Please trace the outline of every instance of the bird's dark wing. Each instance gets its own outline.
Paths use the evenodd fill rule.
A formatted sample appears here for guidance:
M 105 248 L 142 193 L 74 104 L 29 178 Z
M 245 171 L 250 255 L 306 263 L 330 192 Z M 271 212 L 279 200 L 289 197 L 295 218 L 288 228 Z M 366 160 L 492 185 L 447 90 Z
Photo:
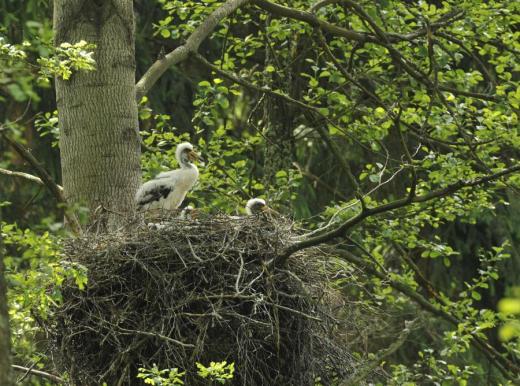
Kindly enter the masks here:
M 166 198 L 170 193 L 173 189 L 173 187 L 168 185 L 157 185 L 150 189 L 141 197 L 137 203 L 139 206 L 143 206 L 152 202 L 158 201 L 162 198 Z

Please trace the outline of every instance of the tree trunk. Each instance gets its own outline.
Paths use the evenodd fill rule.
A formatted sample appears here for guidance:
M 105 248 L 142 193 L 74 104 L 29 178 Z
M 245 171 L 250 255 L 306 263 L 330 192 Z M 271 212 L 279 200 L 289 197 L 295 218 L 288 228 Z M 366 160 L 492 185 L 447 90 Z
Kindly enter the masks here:
M 10 386 L 14 384 L 11 377 L 10 342 L 10 333 L 7 300 L 7 288 L 4 274 L 5 274 L 3 259 L 3 250 L 2 237 L 0 232 L 0 385 Z
M 90 221 L 94 212 L 109 211 L 109 226 L 118 224 L 119 215 L 131 213 L 134 209 L 134 195 L 139 185 L 141 174 L 137 107 L 135 93 L 135 52 L 134 41 L 135 35 L 133 5 L 132 0 L 54 0 L 54 25 L 56 45 L 66 42 L 75 43 L 82 40 L 96 44 L 94 57 L 96 61 L 96 72 L 77 72 L 68 80 L 56 79 L 56 94 L 59 116 L 62 177 L 65 196 L 70 204 L 86 206 L 91 211 Z
M 264 104 L 264 128 L 263 132 L 267 144 L 264 155 L 264 184 L 269 185 L 275 183 L 275 176 L 278 171 L 290 169 L 295 158 L 295 141 L 293 133 L 296 123 L 296 118 L 297 110 L 291 105 L 281 102 L 280 99 L 266 95 L 266 100 Z M 266 50 L 265 67 L 272 65 L 279 68 L 286 62 L 292 63 L 292 65 L 287 66 L 283 74 L 280 78 L 276 73 L 267 75 L 266 80 L 267 84 L 276 85 L 271 87 L 283 90 L 292 97 L 297 99 L 300 91 L 296 79 L 294 79 L 293 73 L 299 73 L 299 60 L 295 60 L 299 54 L 300 46 L 299 36 L 290 41 L 292 48 L 289 54 L 289 59 L 279 59 L 275 57 L 276 53 L 274 48 L 266 46 Z
M 266 141 L 264 168 L 264 182 L 268 185 L 273 184 L 275 180 L 275 174 L 281 170 L 286 170 L 291 169 L 295 151 L 294 139 L 292 133 L 294 127 L 287 117 L 292 117 L 285 106 L 278 100 L 268 96 L 264 105 L 264 118 L 265 126 L 263 131 Z

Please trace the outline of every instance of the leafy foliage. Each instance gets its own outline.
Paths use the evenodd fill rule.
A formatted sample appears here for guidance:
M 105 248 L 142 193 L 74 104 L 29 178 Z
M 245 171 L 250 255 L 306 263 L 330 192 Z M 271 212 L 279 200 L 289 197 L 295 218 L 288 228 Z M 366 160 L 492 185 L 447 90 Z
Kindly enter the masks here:
M 145 384 L 155 385 L 159 386 L 184 385 L 182 378 L 185 372 L 179 372 L 178 368 L 166 369 L 159 370 L 155 363 L 151 369 L 141 368 L 138 370 L 140 371 L 137 377 L 143 379 Z
M 234 369 L 234 362 L 227 364 L 226 360 L 221 362 L 211 362 L 209 366 L 207 367 L 202 364 L 197 362 L 196 364 L 198 368 L 198 375 L 203 378 L 223 384 L 227 383 L 227 381 L 233 379 Z
M 68 81 L 74 71 L 91 71 L 95 70 L 95 62 L 93 58 L 93 49 L 95 49 L 95 45 L 90 44 L 83 40 L 79 42 L 74 44 L 68 43 L 63 43 L 55 49 L 55 53 L 53 57 L 49 58 L 42 58 L 38 59 L 38 63 L 41 67 L 42 76 L 49 78 L 53 76 L 61 78 Z
M 145 384 L 162 386 L 179 385 L 184 385 L 184 381 L 182 379 L 186 371 L 180 372 L 177 368 L 169 369 L 158 369 L 155 363 L 151 369 L 139 368 L 140 372 L 137 377 L 143 379 Z M 207 367 L 202 364 L 197 362 L 198 374 L 201 378 L 206 379 L 212 384 L 216 382 L 224 384 L 229 380 L 233 379 L 234 367 L 234 363 L 227 364 L 226 360 L 221 362 L 211 362 L 209 366 Z
M 76 263 L 71 263 L 64 259 L 60 251 L 60 243 L 57 237 L 47 232 L 39 234 L 28 229 L 22 230 L 14 224 L 2 223 L 1 231 L 3 241 L 7 251 L 4 261 L 6 266 L 6 277 L 9 287 L 8 297 L 10 310 L 11 332 L 13 339 L 13 348 L 18 357 L 33 361 L 36 365 L 47 356 L 36 343 L 41 332 L 41 321 L 47 318 L 51 307 L 61 303 L 62 297 L 60 286 L 66 280 L 70 280 L 83 290 L 87 282 L 86 268 Z
M 519 164 L 520 135 L 518 117 L 520 104 L 518 2 L 472 0 L 433 2 L 405 2 L 394 0 L 371 2 L 293 0 L 270 2 L 286 8 L 266 7 L 264 1 L 253 2 L 219 23 L 210 39 L 198 50 L 211 64 L 194 59 L 165 74 L 164 79 L 140 105 L 140 129 L 146 148 L 142 161 L 144 179 L 175 166 L 174 147 L 180 140 L 192 140 L 208 162 L 200 165 L 200 182 L 186 199 L 204 212 L 242 213 L 245 200 L 255 196 L 267 198 L 270 205 L 292 218 L 312 236 L 321 235 L 362 213 L 364 208 L 377 208 L 411 196 L 410 204 L 368 217 L 336 239 L 338 250 L 359 256 L 348 264 L 372 268 L 361 291 L 340 274 L 335 285 L 346 296 L 354 297 L 366 306 L 396 317 L 391 324 L 396 329 L 413 314 L 423 325 L 402 347 L 374 365 L 368 357 L 366 363 L 385 370 L 387 375 L 375 375 L 367 381 L 385 384 L 507 384 L 515 372 L 488 367 L 489 357 L 478 347 L 495 347 L 501 359 L 518 362 L 517 272 L 520 268 L 519 173 L 509 174 L 485 183 L 454 190 L 456 184 L 474 181 Z M 42 298 L 44 305 L 59 300 L 59 295 L 45 293 L 45 283 L 75 274 L 58 264 L 59 229 L 60 209 L 29 201 L 40 194 L 35 187 L 11 183 L 6 190 L 8 221 L 3 227 L 8 244 L 13 323 L 19 355 L 28 358 L 36 352 L 31 341 L 38 329 L 29 311 Z M 36 80 L 41 69 L 29 63 L 40 63 L 43 75 L 69 77 L 72 70 L 93 70 L 89 47 L 83 43 L 51 49 L 49 24 L 34 1 L 28 1 L 25 10 L 34 19 L 22 24 L 27 40 L 10 36 L 6 27 L 0 28 L 0 100 L 13 102 L 0 110 L 3 122 L 15 121 L 29 99 L 43 104 L 49 98 L 47 81 Z M 141 37 L 139 46 L 152 60 L 162 47 L 169 49 L 180 45 L 223 1 L 157 0 L 163 12 L 137 1 L 140 24 L 153 19 L 154 36 Z M 58 133 L 53 103 L 44 106 L 36 125 L 49 140 L 32 139 L 32 119 L 12 125 L 19 141 L 35 144 L 55 175 L 59 175 L 56 150 L 50 148 Z M 267 170 L 272 155 L 270 148 L 295 148 L 286 168 Z M 375 354 L 385 350 L 390 338 L 376 329 L 365 342 Z M 19 162 L 11 152 L 3 152 L 0 167 L 17 169 Z M 284 136 L 271 136 L 274 129 L 267 122 L 287 120 Z M 277 116 L 267 107 L 269 97 L 282 112 Z M 4 26 L 23 16 L 7 13 Z M 422 199 L 442 190 L 449 192 L 429 200 Z M 263 178 L 268 172 L 276 177 L 269 185 Z M 82 268 L 72 267 L 82 284 Z M 25 284 L 23 292 L 14 280 Z

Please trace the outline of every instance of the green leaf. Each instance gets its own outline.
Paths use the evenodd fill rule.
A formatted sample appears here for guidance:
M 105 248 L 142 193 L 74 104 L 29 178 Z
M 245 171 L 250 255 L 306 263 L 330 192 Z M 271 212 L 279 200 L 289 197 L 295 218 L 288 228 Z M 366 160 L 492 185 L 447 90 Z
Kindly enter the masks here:
M 227 98 L 222 96 L 223 97 L 218 98 L 217 102 L 223 109 L 227 109 L 228 108 L 230 104 L 228 99 Z
M 166 29 L 162 29 L 160 33 L 161 33 L 161 36 L 165 38 L 169 38 L 171 35 L 171 34 L 170 30 Z
M 472 291 L 471 294 L 471 296 L 474 300 L 479 301 L 483 298 L 482 297 L 480 293 L 476 291 Z
M 503 313 L 508 314 L 520 314 L 520 299 L 514 298 L 504 298 L 499 301 L 498 306 L 498 310 Z

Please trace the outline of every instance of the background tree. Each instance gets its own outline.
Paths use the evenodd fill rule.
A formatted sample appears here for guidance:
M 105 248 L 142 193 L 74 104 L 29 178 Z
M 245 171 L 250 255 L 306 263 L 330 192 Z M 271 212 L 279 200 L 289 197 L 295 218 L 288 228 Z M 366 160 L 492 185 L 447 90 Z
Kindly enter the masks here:
M 87 40 L 96 46 L 94 58 L 96 62 L 96 71 L 75 74 L 69 79 L 56 79 L 56 96 L 60 126 L 60 148 L 63 184 L 65 196 L 70 203 L 83 204 L 93 212 L 100 207 L 116 213 L 125 213 L 134 211 L 134 196 L 140 181 L 140 151 L 135 93 L 135 64 L 133 3 L 128 1 L 99 2 L 95 1 L 56 1 L 54 5 L 54 20 L 55 42 L 58 46 L 63 43 Z
M 9 320 L 8 313 L 7 290 L 7 286 L 4 274 L 4 252 L 1 233 L 0 236 L 0 383 L 7 386 L 12 385 L 11 372 L 11 344 Z
M 197 143 L 209 160 L 189 201 L 208 211 L 240 211 L 246 198 L 259 195 L 269 197 L 272 206 L 294 216 L 299 225 L 312 230 L 306 239 L 288 248 L 280 257 L 280 262 L 299 249 L 324 243 L 334 243 L 339 257 L 363 270 L 356 290 L 340 279 L 337 284 L 345 295 L 388 315 L 384 331 L 368 323 L 362 335 L 377 359 L 386 352 L 383 379 L 388 383 L 424 382 L 499 383 L 515 377 L 518 347 L 513 333 L 505 343 L 497 339 L 496 328 L 512 318 L 495 312 L 497 300 L 518 284 L 518 173 L 519 47 L 515 3 L 503 1 L 422 2 L 280 1 L 160 1 L 153 4 L 136 1 L 137 75 L 142 77 L 134 88 L 129 86 L 132 59 L 120 53 L 131 53 L 129 2 L 89 3 L 87 14 L 99 21 L 58 25 L 57 43 L 82 39 L 96 43 L 97 72 L 74 74 L 70 81 L 57 80 L 58 94 L 79 98 L 90 95 L 85 104 L 67 106 L 68 100 L 58 100 L 60 125 L 102 130 L 109 146 L 100 164 L 91 149 L 71 145 L 71 149 L 85 150 L 82 165 L 95 165 L 97 171 L 74 189 L 75 177 L 63 181 L 66 196 L 95 210 L 99 205 L 115 212 L 126 211 L 138 181 L 136 136 L 123 137 L 124 128 L 137 127 L 132 93 L 137 94 L 141 133 L 146 150 L 141 160 L 145 178 L 172 165 L 174 144 L 184 138 Z M 43 293 L 45 270 L 60 257 L 52 246 L 53 233 L 61 234 L 61 213 L 38 185 L 10 177 L 3 188 L 11 203 L 6 208 L 7 273 L 10 280 L 22 279 L 29 266 L 42 275 L 30 282 L 27 300 Z M 30 147 L 59 182 L 58 150 L 51 147 L 57 126 L 50 86 L 34 81 L 34 70 L 26 68 L 21 76 L 2 72 L 1 94 L 9 103 L 0 109 L 11 138 Z M 23 13 L 3 12 L 2 36 L 15 43 L 30 40 L 29 57 L 50 56 L 48 10 L 31 1 Z M 1 168 L 22 170 L 23 158 L 5 141 Z M 11 303 L 36 326 L 29 304 L 16 303 L 24 291 L 12 285 Z M 118 91 L 100 85 L 112 77 L 110 63 L 115 64 L 127 87 Z M 15 335 L 15 352 L 39 363 L 29 342 Z M 421 327 L 396 340 L 411 315 L 417 315 Z M 110 168 L 110 156 L 119 146 L 117 167 Z M 364 368 L 378 367 L 382 361 L 366 359 Z M 272 146 L 271 129 L 278 144 L 288 140 L 291 146 Z M 114 26 L 114 42 L 104 36 Z M 70 139 L 60 138 L 64 153 Z M 109 181 L 106 169 L 119 175 Z M 47 136 L 40 140 L 34 126 Z M 70 176 L 83 172 L 72 166 Z M 57 18 L 72 21 L 72 13 Z M 69 2 L 77 10 L 81 2 Z M 121 156 L 129 151 L 129 163 Z M 40 257 L 37 265 L 29 256 Z M 12 3 L 2 3 L 8 12 Z

